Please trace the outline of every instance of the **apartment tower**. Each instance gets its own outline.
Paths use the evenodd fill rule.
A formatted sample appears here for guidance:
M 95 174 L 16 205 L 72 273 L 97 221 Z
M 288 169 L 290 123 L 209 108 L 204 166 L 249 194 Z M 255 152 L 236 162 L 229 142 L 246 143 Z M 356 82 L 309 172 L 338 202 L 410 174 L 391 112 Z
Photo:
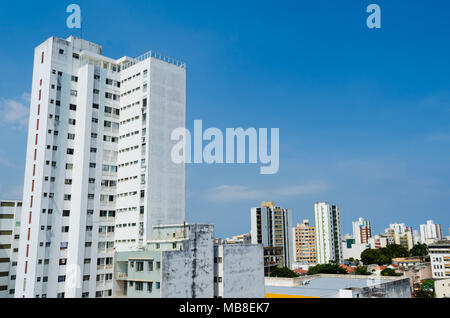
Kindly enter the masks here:
M 185 169 L 183 164 L 177 165 L 170 160 L 171 141 L 170 134 L 173 129 L 185 126 L 185 64 L 151 52 L 137 58 L 123 57 L 117 60 L 103 56 L 100 45 L 71 36 L 66 39 L 51 37 L 35 48 L 22 213 L 19 256 L 15 297 L 112 297 L 113 254 L 115 250 L 136 250 L 151 238 L 152 226 L 160 224 L 182 224 L 185 220 Z
M 297 224 L 297 226 L 293 228 L 293 234 L 295 250 L 295 261 L 302 263 L 315 264 L 317 260 L 316 259 L 316 249 L 315 230 L 314 226 L 310 226 L 309 220 L 304 220 L 302 224 Z
M 294 260 L 292 230 L 292 213 L 291 209 L 286 209 L 275 206 L 275 202 L 263 202 L 260 207 L 251 208 L 251 240 L 252 244 L 263 244 L 265 251 L 265 255 L 272 259 L 265 259 L 266 267 L 272 263 L 290 268 Z M 280 250 L 280 253 L 274 253 L 275 250 Z
M 359 218 L 358 221 L 352 222 L 353 228 L 353 238 L 355 239 L 355 243 L 358 244 L 368 244 L 369 240 L 372 236 L 371 225 L 370 221 L 364 220 L 364 218 Z
M 343 261 L 343 254 L 341 240 L 341 224 L 339 207 L 325 202 L 320 202 L 314 204 L 315 218 L 315 226 L 316 246 L 317 264 L 326 264 L 332 261 Z

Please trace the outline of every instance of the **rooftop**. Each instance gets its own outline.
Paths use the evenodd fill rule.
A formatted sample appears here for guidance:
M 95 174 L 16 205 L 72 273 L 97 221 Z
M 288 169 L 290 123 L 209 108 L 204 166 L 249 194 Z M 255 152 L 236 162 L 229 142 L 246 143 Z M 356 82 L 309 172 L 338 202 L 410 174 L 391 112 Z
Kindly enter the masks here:
M 404 279 L 403 277 L 386 277 L 370 276 L 348 275 L 318 274 L 320 275 L 314 275 L 291 279 L 287 278 L 266 278 L 265 283 L 265 292 L 270 294 L 293 295 L 307 297 L 332 297 L 338 293 L 342 289 L 357 289 L 376 285 L 380 285 L 392 281 Z

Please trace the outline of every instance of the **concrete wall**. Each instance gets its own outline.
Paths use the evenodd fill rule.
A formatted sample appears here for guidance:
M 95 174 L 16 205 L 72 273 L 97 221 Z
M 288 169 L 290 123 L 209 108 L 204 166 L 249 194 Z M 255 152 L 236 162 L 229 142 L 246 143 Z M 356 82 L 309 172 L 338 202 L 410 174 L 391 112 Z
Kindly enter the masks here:
M 223 245 L 223 298 L 264 298 L 264 266 L 263 245 Z
M 409 278 L 383 282 L 380 284 L 359 289 L 353 293 L 353 298 L 412 298 L 412 293 Z
M 197 224 L 189 225 L 189 240 L 184 243 L 184 247 L 182 251 L 167 251 L 162 254 L 161 284 L 161 297 L 166 298 L 212 298 L 214 294 L 214 225 Z
M 436 280 L 435 283 L 435 288 L 436 298 L 450 298 L 450 279 L 444 279 L 442 280 Z

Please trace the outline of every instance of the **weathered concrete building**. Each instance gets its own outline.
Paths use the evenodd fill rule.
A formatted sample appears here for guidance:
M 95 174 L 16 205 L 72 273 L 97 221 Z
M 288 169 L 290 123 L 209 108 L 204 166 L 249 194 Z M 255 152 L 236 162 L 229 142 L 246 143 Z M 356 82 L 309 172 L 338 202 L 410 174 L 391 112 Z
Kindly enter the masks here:
M 215 244 L 214 235 L 214 226 L 210 224 L 182 224 L 180 225 L 159 225 L 153 227 L 153 239 L 148 242 L 145 249 L 138 251 L 127 251 L 115 253 L 114 281 L 113 292 L 115 297 L 146 298 L 201 298 L 224 297 L 264 297 L 263 247 L 259 245 L 239 245 Z
M 285 278 L 265 277 L 265 294 L 266 298 L 411 298 L 411 290 L 408 278 L 396 277 L 382 277 L 351 275 L 320 274 L 295 278 Z

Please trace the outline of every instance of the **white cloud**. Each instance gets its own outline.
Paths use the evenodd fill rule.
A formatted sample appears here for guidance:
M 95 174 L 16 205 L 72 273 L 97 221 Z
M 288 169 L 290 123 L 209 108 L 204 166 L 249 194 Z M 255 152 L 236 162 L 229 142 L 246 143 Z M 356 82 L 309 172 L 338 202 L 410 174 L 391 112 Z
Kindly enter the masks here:
M 206 191 L 205 197 L 212 201 L 227 201 L 250 200 L 264 200 L 268 198 L 281 197 L 296 196 L 309 195 L 325 191 L 330 187 L 322 181 L 314 181 L 305 184 L 295 185 L 287 187 L 270 189 L 263 189 L 251 188 L 240 185 L 222 185 Z
M 325 183 L 320 181 L 315 181 L 304 184 L 291 186 L 289 187 L 282 188 L 276 191 L 279 195 L 286 196 L 297 196 L 308 195 L 322 192 L 328 190 L 329 186 Z
M 1 124 L 10 126 L 11 128 L 20 129 L 26 129 L 28 122 L 30 95 L 24 92 L 20 97 L 13 99 L 8 99 L 0 98 L 0 122 Z
M 206 198 L 213 201 L 227 201 L 249 199 L 259 199 L 264 197 L 264 193 L 257 190 L 253 190 L 249 188 L 244 186 L 228 185 L 222 185 L 209 190 L 206 194 Z

